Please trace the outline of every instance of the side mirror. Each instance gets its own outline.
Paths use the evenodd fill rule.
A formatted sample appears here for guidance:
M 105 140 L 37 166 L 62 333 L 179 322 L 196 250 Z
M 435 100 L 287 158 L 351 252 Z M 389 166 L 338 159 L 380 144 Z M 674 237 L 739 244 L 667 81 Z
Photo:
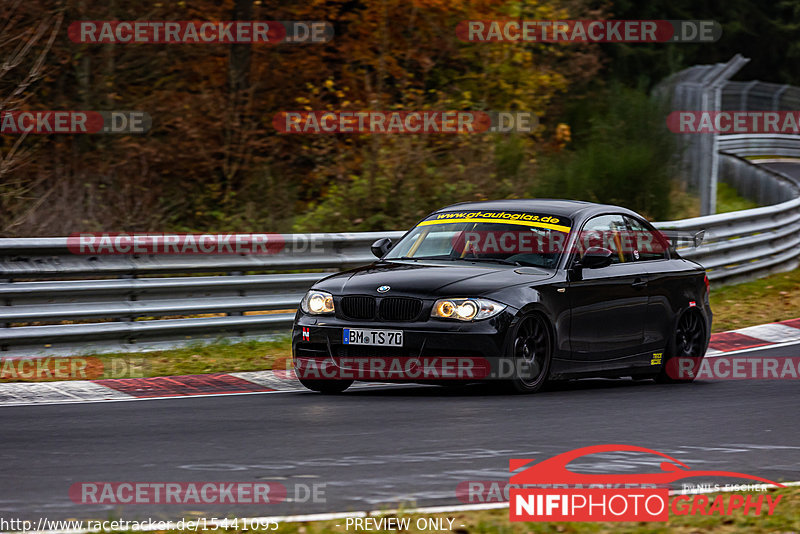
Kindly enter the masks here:
M 606 267 L 612 263 L 612 257 L 614 253 L 610 250 L 602 247 L 590 247 L 585 253 L 580 262 L 580 266 L 584 268 L 594 269 Z
M 381 238 L 373 243 L 371 246 L 371 251 L 376 257 L 380 258 L 384 256 L 391 249 L 393 244 L 391 238 Z

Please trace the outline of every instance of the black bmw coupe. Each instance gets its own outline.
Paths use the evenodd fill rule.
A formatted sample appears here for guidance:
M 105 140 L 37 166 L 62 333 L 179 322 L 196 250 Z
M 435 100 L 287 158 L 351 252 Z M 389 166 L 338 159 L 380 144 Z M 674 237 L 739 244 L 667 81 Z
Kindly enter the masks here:
M 670 240 L 636 213 L 622 207 L 567 200 L 528 199 L 462 203 L 444 208 L 425 217 L 396 243 L 385 237 L 371 246 L 378 262 L 321 279 L 305 296 L 295 318 L 292 340 L 295 373 L 306 388 L 325 393 L 342 392 L 355 381 L 451 383 L 490 381 L 514 392 L 536 392 L 546 381 L 587 377 L 617 377 L 652 378 L 662 382 L 684 381 L 668 371 L 670 361 L 682 357 L 699 364 L 708 346 L 712 319 L 705 270 L 697 263 L 681 258 Z

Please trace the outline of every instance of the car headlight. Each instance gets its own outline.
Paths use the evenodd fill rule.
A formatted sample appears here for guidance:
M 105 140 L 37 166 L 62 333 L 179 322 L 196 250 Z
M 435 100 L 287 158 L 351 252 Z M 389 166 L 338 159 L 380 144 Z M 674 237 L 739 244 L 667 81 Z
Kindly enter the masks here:
M 332 295 L 328 292 L 316 290 L 309 290 L 301 302 L 301 310 L 306 313 L 312 315 L 317 315 L 330 314 L 334 312 L 334 304 Z
M 450 299 L 440 299 L 435 302 L 431 314 L 432 317 L 468 321 L 485 319 L 499 314 L 507 306 L 488 299 L 476 298 L 452 298 Z

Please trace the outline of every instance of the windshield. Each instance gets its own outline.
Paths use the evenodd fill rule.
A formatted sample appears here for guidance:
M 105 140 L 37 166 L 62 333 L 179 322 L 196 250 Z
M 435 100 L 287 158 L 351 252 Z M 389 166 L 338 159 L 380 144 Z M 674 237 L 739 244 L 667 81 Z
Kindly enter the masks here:
M 437 213 L 422 221 L 389 252 L 385 259 L 417 261 L 422 260 L 433 260 L 455 262 L 491 263 L 539 267 L 547 269 L 555 269 L 563 251 L 570 229 L 571 220 L 562 217 L 522 212 L 472 212 Z

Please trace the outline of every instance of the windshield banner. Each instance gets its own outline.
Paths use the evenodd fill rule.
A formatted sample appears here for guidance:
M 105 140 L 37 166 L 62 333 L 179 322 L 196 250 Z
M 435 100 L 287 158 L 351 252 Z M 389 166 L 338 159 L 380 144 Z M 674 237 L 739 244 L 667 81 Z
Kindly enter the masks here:
M 512 224 L 550 229 L 566 233 L 570 231 L 571 220 L 565 218 L 561 218 L 550 215 L 508 211 L 453 211 L 455 212 L 436 213 L 418 225 L 421 226 L 452 223 L 485 223 Z

